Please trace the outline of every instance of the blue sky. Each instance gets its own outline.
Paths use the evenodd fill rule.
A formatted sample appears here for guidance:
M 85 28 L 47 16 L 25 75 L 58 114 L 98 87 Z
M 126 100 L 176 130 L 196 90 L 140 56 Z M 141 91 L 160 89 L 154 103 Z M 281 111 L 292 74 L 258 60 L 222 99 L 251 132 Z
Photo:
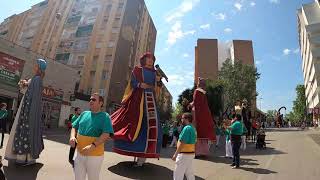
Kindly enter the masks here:
M 263 110 L 276 109 L 283 105 L 292 108 L 292 102 L 295 98 L 295 86 L 304 82 L 301 67 L 301 59 L 299 50 L 297 28 L 297 20 L 296 11 L 303 4 L 313 2 L 313 0 L 172 0 L 168 1 L 154 0 L 145 0 L 158 32 L 156 47 L 156 52 L 157 62 L 169 77 L 169 83 L 167 85 L 175 101 L 180 93 L 186 88 L 192 87 L 194 70 L 194 47 L 198 38 L 213 38 L 223 42 L 235 39 L 253 40 L 255 59 L 258 70 L 262 75 L 258 82 L 257 89 L 259 93 L 258 102 L 259 108 L 261 103 Z M 0 21 L 9 16 L 15 13 L 19 13 L 29 8 L 41 0 L 12 0 L 1 2 Z

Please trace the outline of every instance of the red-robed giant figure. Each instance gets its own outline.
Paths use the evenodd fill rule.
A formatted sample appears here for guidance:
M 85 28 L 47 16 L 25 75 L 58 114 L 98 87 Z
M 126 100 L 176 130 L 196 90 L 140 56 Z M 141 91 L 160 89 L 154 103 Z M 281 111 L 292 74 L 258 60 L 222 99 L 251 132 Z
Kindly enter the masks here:
M 205 156 L 209 154 L 209 141 L 213 141 L 212 142 L 216 140 L 215 129 L 215 124 L 208 105 L 206 93 L 205 89 L 206 85 L 206 83 L 205 79 L 199 77 L 197 87 L 194 92 L 193 98 L 193 102 L 190 104 L 192 107 L 194 118 L 194 119 L 193 123 L 196 128 L 197 132 L 196 155 L 197 156 L 205 155 L 203 156 Z

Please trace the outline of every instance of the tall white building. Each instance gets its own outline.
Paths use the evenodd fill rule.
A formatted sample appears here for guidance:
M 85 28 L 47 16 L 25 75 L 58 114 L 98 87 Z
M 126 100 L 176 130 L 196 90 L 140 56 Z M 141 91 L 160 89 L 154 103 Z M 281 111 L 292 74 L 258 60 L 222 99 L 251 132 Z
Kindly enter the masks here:
M 302 63 L 302 67 L 304 78 L 304 85 L 306 89 L 305 93 L 307 100 L 307 107 L 310 109 L 315 107 L 319 107 L 319 93 L 318 84 L 320 81 L 320 5 L 319 0 L 315 0 L 315 2 L 308 4 L 303 5 L 301 9 L 298 10 L 298 21 L 299 43 L 303 62 Z

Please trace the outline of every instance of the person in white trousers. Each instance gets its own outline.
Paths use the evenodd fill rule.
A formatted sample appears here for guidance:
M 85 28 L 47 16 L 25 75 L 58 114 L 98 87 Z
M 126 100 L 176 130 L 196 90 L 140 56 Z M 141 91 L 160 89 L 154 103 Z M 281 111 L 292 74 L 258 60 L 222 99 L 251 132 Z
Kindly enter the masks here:
M 193 160 L 195 156 L 195 151 L 196 135 L 196 131 L 194 127 L 192 125 L 192 114 L 190 113 L 184 113 L 182 117 L 182 122 L 184 126 L 184 127 L 181 133 L 180 133 L 176 151 L 171 159 L 176 162 L 175 163 L 175 167 L 174 174 L 173 176 L 174 180 L 182 180 L 184 179 L 184 175 L 186 175 L 187 179 L 188 180 L 195 180 L 195 177 L 193 171 Z
M 110 118 L 108 114 L 100 110 L 103 105 L 103 97 L 99 96 L 100 95 L 96 93 L 91 96 L 90 101 L 90 111 L 85 111 L 72 123 L 72 127 L 70 139 L 70 143 L 71 147 L 75 147 L 76 142 L 77 144 L 77 151 L 75 159 L 74 166 L 75 180 L 86 180 L 86 176 L 89 180 L 99 180 L 100 173 L 101 167 L 104 157 L 104 144 L 109 138 L 113 134 L 113 130 Z
M 232 145 L 230 137 L 231 133 L 229 129 L 227 129 L 225 130 L 226 144 L 226 158 L 233 158 L 232 147 Z

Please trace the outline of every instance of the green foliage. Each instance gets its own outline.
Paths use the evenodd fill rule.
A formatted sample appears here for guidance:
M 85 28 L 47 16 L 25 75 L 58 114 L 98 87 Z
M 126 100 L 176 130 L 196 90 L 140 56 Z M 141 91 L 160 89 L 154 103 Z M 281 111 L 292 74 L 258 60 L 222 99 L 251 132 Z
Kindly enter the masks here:
M 185 90 L 179 95 L 178 99 L 178 103 L 182 105 L 183 104 L 183 100 L 186 99 L 189 103 L 193 101 L 193 94 L 195 89 L 195 85 L 192 89 L 189 89 L 189 88 Z
M 297 119 L 303 120 L 305 116 L 306 108 L 306 103 L 305 90 L 304 85 L 297 85 L 296 89 L 296 93 L 297 93 L 296 99 L 293 103 L 293 111 Z
M 219 81 L 208 81 L 207 84 L 206 89 L 208 101 L 208 105 L 211 111 L 212 115 L 219 116 L 223 109 L 223 86 L 221 82 Z
M 304 85 L 297 85 L 296 88 L 296 98 L 294 102 L 293 100 L 293 111 L 291 112 L 286 116 L 290 121 L 295 122 L 301 121 L 305 118 L 306 114 L 306 103 L 305 90 Z
M 224 90 L 225 100 L 225 105 L 228 106 L 233 106 L 237 99 L 238 100 L 247 99 L 249 103 L 256 98 L 257 95 L 256 90 L 256 81 L 260 78 L 260 74 L 258 73 L 257 68 L 251 65 L 242 64 L 239 60 L 235 60 L 233 64 L 230 59 L 227 59 L 223 64 L 223 65 L 220 72 L 219 73 L 219 80 L 222 82 Z
M 177 118 L 178 116 L 182 115 L 183 111 L 183 108 L 181 104 L 180 103 L 176 103 L 175 108 L 174 106 L 173 110 L 171 114 L 172 118 L 172 121 L 177 122 L 178 121 Z
M 267 122 L 271 122 L 275 120 L 276 117 L 275 116 L 277 112 L 277 110 L 268 110 L 266 113 L 267 118 Z

